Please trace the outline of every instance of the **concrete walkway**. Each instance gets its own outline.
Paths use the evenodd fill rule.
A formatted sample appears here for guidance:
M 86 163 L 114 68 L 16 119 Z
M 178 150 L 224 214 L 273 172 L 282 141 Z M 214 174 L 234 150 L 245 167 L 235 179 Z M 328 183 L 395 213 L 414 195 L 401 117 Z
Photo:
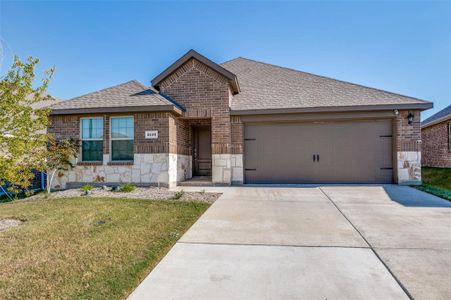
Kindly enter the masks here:
M 451 208 L 451 203 L 408 187 L 392 185 L 380 186 L 313 186 L 291 187 L 252 187 L 206 188 L 206 190 L 225 192 L 186 233 L 159 264 L 130 296 L 130 299 L 410 299 L 447 299 L 451 298 Z M 198 188 L 184 187 L 185 191 Z

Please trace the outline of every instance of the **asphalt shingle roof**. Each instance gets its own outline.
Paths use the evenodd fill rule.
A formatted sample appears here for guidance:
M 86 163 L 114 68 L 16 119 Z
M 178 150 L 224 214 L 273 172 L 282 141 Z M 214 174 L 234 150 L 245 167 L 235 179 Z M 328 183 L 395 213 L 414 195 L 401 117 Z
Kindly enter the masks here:
M 447 118 L 451 119 L 451 105 L 449 105 L 449 106 L 440 111 L 423 121 L 421 125 L 423 126 L 423 127 L 433 123 L 436 121 L 441 120 L 441 119 L 446 120 Z
M 126 107 L 155 106 L 174 105 L 179 106 L 169 98 L 159 93 L 153 88 L 144 86 L 136 80 L 132 80 L 115 86 L 97 91 L 65 101 L 59 102 L 50 107 L 54 110 L 78 109 L 101 108 Z
M 424 109 L 433 106 L 430 102 L 385 91 L 282 67 L 242 58 L 237 58 L 220 65 L 237 77 L 241 91 L 233 96 L 231 106 L 232 111 L 247 113 L 253 111 L 289 109 L 333 109 L 343 107 L 360 107 L 390 105 L 419 105 Z M 59 102 L 51 106 L 53 113 L 61 114 L 93 111 L 97 109 L 102 109 L 118 111 L 122 108 L 134 109 L 140 107 L 147 108 L 153 106 L 156 111 L 176 107 L 181 110 L 185 110 L 182 106 L 167 96 L 159 92 L 152 87 L 147 87 L 135 80 L 132 80 L 112 87 L 97 91 L 65 101 Z
M 394 104 L 426 104 L 430 102 L 422 100 L 355 84 L 282 67 L 242 58 L 237 58 L 221 64 L 224 68 L 237 75 L 241 90 L 239 94 L 233 96 L 232 105 L 232 110 L 290 109 L 297 108 L 334 107 L 347 106 L 387 105 Z

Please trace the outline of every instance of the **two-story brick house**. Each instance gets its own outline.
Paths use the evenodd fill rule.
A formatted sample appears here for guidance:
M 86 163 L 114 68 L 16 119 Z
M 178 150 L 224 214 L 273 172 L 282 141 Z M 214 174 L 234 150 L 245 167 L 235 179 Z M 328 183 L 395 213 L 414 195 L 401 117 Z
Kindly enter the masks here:
M 136 184 L 173 186 L 194 176 L 211 176 L 212 183 L 225 185 L 248 183 L 386 183 L 414 184 L 421 182 L 421 153 L 420 112 L 433 106 L 430 102 L 243 58 L 237 58 L 218 65 L 191 49 L 154 79 L 150 88 L 134 80 L 56 104 L 53 108 L 49 130 L 59 138 L 74 138 L 80 140 L 80 153 L 74 169 L 59 174 L 55 187 L 63 188 L 88 182 L 103 182 L 108 183 L 131 182 Z

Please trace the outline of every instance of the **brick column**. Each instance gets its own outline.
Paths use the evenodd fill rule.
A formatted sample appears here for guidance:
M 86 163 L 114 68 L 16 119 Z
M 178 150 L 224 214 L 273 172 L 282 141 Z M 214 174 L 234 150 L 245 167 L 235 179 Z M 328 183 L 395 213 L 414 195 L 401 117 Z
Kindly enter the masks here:
M 396 146 L 397 178 L 398 184 L 409 185 L 417 185 L 421 184 L 421 134 L 420 111 L 400 111 L 397 117 L 395 126 L 396 128 Z M 409 112 L 414 116 L 412 124 L 408 124 L 408 118 Z

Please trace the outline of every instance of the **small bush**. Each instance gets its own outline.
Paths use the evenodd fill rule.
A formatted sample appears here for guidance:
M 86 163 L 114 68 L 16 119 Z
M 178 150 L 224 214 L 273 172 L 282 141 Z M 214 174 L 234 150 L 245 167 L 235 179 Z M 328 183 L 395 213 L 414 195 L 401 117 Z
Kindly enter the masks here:
M 92 191 L 93 187 L 94 188 L 93 186 L 89 184 L 86 184 L 81 187 L 81 191 L 85 192 Z
M 178 200 L 178 199 L 182 198 L 185 192 L 183 191 L 185 190 L 179 190 L 181 191 L 177 191 L 174 195 L 174 199 Z
M 132 184 L 128 183 L 123 183 L 125 184 L 121 184 L 118 188 L 119 193 L 120 192 L 124 192 L 126 193 L 134 191 L 136 187 Z

